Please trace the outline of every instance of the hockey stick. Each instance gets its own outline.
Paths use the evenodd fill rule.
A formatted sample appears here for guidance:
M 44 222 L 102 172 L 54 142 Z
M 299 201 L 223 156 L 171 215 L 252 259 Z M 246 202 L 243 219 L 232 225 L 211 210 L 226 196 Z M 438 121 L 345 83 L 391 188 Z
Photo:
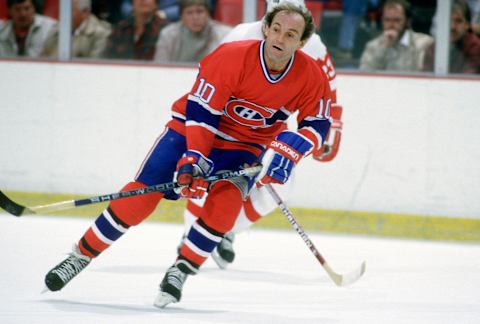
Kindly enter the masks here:
M 364 260 L 361 265 L 358 269 L 346 274 L 342 275 L 335 272 L 329 265 L 324 258 L 316 248 L 305 232 L 295 219 L 293 214 L 275 190 L 270 184 L 267 184 L 266 187 L 268 191 L 276 203 L 288 220 L 292 226 L 301 237 L 305 243 L 320 263 L 329 276 L 337 286 L 346 286 L 356 282 L 364 273 L 367 266 Z
M 51 212 L 69 209 L 92 204 L 141 195 L 156 192 L 163 192 L 181 187 L 177 182 L 170 182 L 168 183 L 159 184 L 128 191 L 109 194 L 82 199 L 65 201 L 44 205 L 29 207 L 21 205 L 13 201 L 0 191 L 0 207 L 12 215 L 19 217 L 23 215 L 34 214 L 43 214 Z M 213 175 L 205 178 L 206 181 L 211 182 L 243 176 L 254 176 L 260 172 L 262 167 L 261 165 L 256 165 L 258 166 L 235 171 L 229 171 Z

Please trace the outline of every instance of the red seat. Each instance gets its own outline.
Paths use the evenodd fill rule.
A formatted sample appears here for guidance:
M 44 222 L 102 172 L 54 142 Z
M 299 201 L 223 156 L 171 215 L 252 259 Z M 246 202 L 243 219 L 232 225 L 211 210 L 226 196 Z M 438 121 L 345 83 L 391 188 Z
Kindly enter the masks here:
M 323 1 L 323 6 L 324 10 L 342 10 L 342 0 L 326 0 L 328 1 Z
M 218 21 L 228 25 L 234 26 L 242 21 L 242 9 L 241 2 L 237 0 L 217 0 L 216 6 L 213 18 Z
M 59 0 L 45 0 L 43 9 L 42 13 L 43 15 L 51 17 L 58 20 L 59 16 Z M 9 18 L 8 15 L 8 9 L 7 0 L 0 0 L 0 20 L 5 20 Z
M 229 25 L 234 26 L 238 24 L 243 22 L 243 0 L 218 0 L 217 2 L 215 11 L 213 17 L 216 20 Z M 257 21 L 263 17 L 265 10 L 265 0 L 257 0 Z
M 313 19 L 316 27 L 318 29 L 320 25 L 321 21 L 322 12 L 323 6 L 322 2 L 318 1 L 305 1 L 305 4 L 312 14 Z
M 48 16 L 57 20 L 59 19 L 59 0 L 45 0 L 42 14 L 46 16 Z
M 7 20 L 8 18 L 8 9 L 7 0 L 0 0 L 0 20 Z

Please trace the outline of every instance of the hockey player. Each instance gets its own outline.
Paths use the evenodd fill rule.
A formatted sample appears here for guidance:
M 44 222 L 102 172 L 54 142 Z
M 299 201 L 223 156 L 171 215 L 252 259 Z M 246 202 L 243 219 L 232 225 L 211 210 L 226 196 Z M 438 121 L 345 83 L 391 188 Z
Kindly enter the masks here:
M 226 232 L 230 231 L 249 191 L 255 182 L 255 177 L 243 177 L 209 183 L 203 177 L 224 170 L 235 170 L 259 161 L 263 152 L 271 158 L 263 160 L 264 166 L 259 178 L 261 183 L 285 183 L 296 164 L 316 147 L 321 145 L 329 130 L 330 89 L 326 76 L 319 78 L 321 72 L 314 60 L 299 50 L 314 31 L 311 13 L 289 3 L 277 7 L 268 14 L 265 20 L 265 39 L 235 42 L 222 45 L 200 62 L 198 75 L 192 90 L 173 104 L 171 119 L 147 156 L 134 180 L 121 190 L 129 190 L 170 181 L 174 177 L 182 187 L 180 191 L 158 192 L 112 201 L 81 238 L 67 258 L 48 272 L 45 278 L 46 286 L 52 291 L 60 290 L 95 258 L 122 236 L 130 227 L 138 224 L 148 217 L 162 198 L 171 199 L 200 197 L 209 189 L 208 195 L 199 218 L 190 229 L 176 259 L 160 283 L 160 291 L 154 302 L 154 306 L 161 307 L 181 300 L 183 286 L 188 275 L 195 275 Z M 285 120 L 297 111 L 299 127 L 297 131 L 282 131 Z
M 319 149 L 313 151 L 312 157 L 321 162 L 330 162 L 337 154 L 341 138 L 342 123 L 341 119 L 342 107 L 336 104 L 336 73 L 330 57 L 325 46 L 318 35 L 314 33 L 301 50 L 316 60 L 317 64 L 327 75 L 331 89 L 332 105 L 331 109 L 332 125 L 323 146 Z M 238 216 L 233 230 L 226 234 L 211 256 L 222 270 L 234 261 L 235 255 L 233 244 L 235 234 L 247 229 L 260 219 L 274 210 L 277 206 L 264 187 L 255 186 L 243 206 Z M 241 40 L 253 39 L 264 40 L 263 20 L 250 23 L 239 24 L 223 39 L 222 43 Z M 205 199 L 190 199 L 184 212 L 185 234 L 189 231 L 190 227 L 199 216 Z M 271 11 L 276 6 L 285 2 L 289 2 L 300 7 L 305 8 L 304 0 L 266 0 L 266 12 Z M 276 190 L 282 193 L 285 198 L 293 185 L 293 178 L 286 185 L 276 186 Z M 295 129 L 294 117 L 289 127 Z

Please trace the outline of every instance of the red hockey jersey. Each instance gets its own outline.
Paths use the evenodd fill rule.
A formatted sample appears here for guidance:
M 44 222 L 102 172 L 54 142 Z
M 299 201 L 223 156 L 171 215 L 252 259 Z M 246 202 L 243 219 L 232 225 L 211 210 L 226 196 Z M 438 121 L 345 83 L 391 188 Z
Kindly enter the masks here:
M 298 109 L 298 131 L 316 146 L 320 146 L 325 138 L 329 128 L 330 89 L 327 77 L 312 58 L 297 50 L 286 68 L 280 72 L 269 71 L 264 58 L 264 41 L 250 40 L 223 44 L 200 62 L 199 73 L 191 91 L 173 104 L 172 111 L 173 119 L 167 126 L 187 136 L 187 149 L 196 150 L 207 156 L 213 146 L 221 148 L 244 148 L 267 145 L 285 126 L 284 121 Z

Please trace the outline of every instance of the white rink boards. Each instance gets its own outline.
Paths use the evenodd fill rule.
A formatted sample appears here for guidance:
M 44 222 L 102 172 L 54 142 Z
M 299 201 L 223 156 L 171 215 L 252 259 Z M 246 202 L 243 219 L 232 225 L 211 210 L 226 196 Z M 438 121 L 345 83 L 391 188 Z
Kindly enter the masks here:
M 282 231 L 252 230 L 236 237 L 237 260 L 227 271 L 221 270 L 209 259 L 200 274 L 187 280 L 182 301 L 163 310 L 153 308 L 152 303 L 165 270 L 174 261 L 176 249 L 183 227 L 179 225 L 147 222 L 131 230 L 60 292 L 41 294 L 44 274 L 64 258 L 73 243 L 80 238 L 93 219 L 33 216 L 18 218 L 0 212 L 0 247 L 1 251 L 0 282 L 0 323 L 70 323 L 169 323 L 272 323 L 423 323 L 480 323 L 480 249 L 478 245 L 347 236 L 318 233 L 308 233 L 318 249 L 337 272 L 347 272 L 356 268 L 364 258 L 367 262 L 367 270 L 363 278 L 351 287 L 341 288 L 335 286 L 300 238 L 293 230 Z

